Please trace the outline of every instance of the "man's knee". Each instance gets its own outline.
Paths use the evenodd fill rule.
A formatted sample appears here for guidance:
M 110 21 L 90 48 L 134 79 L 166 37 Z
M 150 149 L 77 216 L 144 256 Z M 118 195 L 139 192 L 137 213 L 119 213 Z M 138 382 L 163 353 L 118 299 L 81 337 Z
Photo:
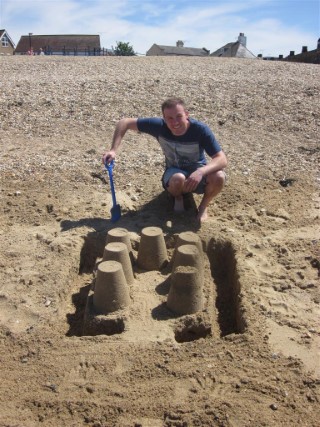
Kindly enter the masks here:
M 175 173 L 170 179 L 168 184 L 168 188 L 182 188 L 184 184 L 186 178 L 185 177 L 182 173 Z
M 226 176 L 225 172 L 222 170 L 220 170 L 207 175 L 206 180 L 207 178 L 207 185 L 208 185 L 212 188 L 221 190 L 225 184 Z

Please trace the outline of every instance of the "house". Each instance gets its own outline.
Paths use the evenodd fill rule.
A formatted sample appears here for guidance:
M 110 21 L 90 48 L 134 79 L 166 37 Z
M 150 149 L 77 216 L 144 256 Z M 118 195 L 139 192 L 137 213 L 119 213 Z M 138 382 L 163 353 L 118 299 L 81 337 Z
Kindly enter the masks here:
M 196 56 L 205 57 L 210 55 L 210 51 L 205 48 L 201 48 L 184 47 L 184 42 L 180 40 L 176 42 L 176 46 L 168 46 L 153 44 L 150 49 L 146 52 L 146 56 Z
M 100 35 L 34 35 L 30 32 L 29 35 L 21 36 L 15 50 L 15 55 L 24 55 L 30 53 L 38 54 L 42 52 L 47 55 L 61 55 L 84 56 L 101 55 L 100 39 Z
M 272 57 L 270 56 L 266 57 L 262 57 L 262 54 L 259 54 L 258 57 L 264 60 L 286 61 L 291 62 L 296 62 L 316 64 L 320 64 L 320 39 L 318 39 L 317 46 L 317 48 L 309 51 L 307 46 L 302 46 L 302 50 L 301 53 L 295 54 L 295 51 L 290 51 L 290 53 L 285 59 L 283 54 L 281 54 L 277 57 Z
M 7 30 L 2 29 L 1 31 L 0 29 L 0 55 L 13 55 L 14 49 L 15 49 L 15 45 L 6 31 Z
M 246 46 L 247 40 L 246 35 L 245 37 L 244 33 L 240 33 L 236 42 L 232 42 L 225 45 L 220 48 L 211 54 L 210 56 L 219 57 L 233 57 L 240 58 L 255 59 L 256 57 L 253 53 L 248 50 Z
M 290 51 L 290 55 L 285 58 L 284 57 L 284 61 L 295 62 L 309 63 L 316 64 L 320 64 L 320 40 L 319 38 L 317 45 L 317 49 L 311 50 L 309 51 L 307 46 L 302 46 L 302 50 L 301 53 L 297 54 L 296 55 L 294 51 Z

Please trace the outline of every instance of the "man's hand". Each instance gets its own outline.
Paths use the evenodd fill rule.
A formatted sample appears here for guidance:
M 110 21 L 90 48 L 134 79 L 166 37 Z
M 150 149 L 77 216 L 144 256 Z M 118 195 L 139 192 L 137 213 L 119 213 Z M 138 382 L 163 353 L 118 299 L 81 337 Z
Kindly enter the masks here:
M 195 190 L 201 181 L 203 177 L 203 173 L 202 173 L 201 169 L 198 169 L 192 173 L 185 181 L 184 186 L 184 191 L 187 192 L 191 192 Z
M 103 156 L 102 158 L 103 164 L 110 163 L 115 159 L 115 153 L 112 149 L 111 151 L 106 152 Z

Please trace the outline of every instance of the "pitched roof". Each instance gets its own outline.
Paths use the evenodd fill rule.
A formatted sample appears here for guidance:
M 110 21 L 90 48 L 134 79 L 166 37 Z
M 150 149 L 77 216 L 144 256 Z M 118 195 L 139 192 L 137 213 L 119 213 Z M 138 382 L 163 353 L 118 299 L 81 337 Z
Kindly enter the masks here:
M 210 56 L 223 57 L 228 57 L 249 58 L 256 58 L 256 56 L 250 51 L 241 43 L 238 41 L 236 42 L 232 42 L 225 45 L 220 48 L 211 54 Z
M 296 55 L 291 56 L 287 56 L 284 60 L 286 61 L 297 62 L 320 64 L 320 49 L 317 49 L 306 52 L 303 52 Z
M 178 55 L 187 56 L 208 56 L 210 51 L 204 48 L 195 48 L 189 47 L 171 46 L 159 45 L 155 44 L 155 46 L 157 46 L 162 50 L 164 54 L 169 55 L 173 55 L 180 56 Z
M 30 35 L 32 36 L 26 35 L 28 36 L 21 36 L 16 48 L 16 52 L 22 53 L 23 52 L 27 52 L 30 48 L 30 42 L 32 47 L 35 51 L 40 49 L 40 48 L 44 49 L 48 47 L 54 51 L 72 50 L 76 49 L 79 51 L 89 50 L 100 49 L 100 35 Z
M 3 30 L 0 30 L 0 41 L 5 34 L 13 47 L 16 45 L 14 43 L 5 29 L 1 29 Z

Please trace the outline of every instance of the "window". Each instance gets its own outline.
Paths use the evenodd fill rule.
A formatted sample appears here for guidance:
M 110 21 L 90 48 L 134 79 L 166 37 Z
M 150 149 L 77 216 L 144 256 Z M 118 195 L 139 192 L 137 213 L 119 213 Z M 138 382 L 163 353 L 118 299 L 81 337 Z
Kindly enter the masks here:
M 8 37 L 5 35 L 2 37 L 1 44 L 2 42 L 2 47 L 8 47 L 9 45 Z

